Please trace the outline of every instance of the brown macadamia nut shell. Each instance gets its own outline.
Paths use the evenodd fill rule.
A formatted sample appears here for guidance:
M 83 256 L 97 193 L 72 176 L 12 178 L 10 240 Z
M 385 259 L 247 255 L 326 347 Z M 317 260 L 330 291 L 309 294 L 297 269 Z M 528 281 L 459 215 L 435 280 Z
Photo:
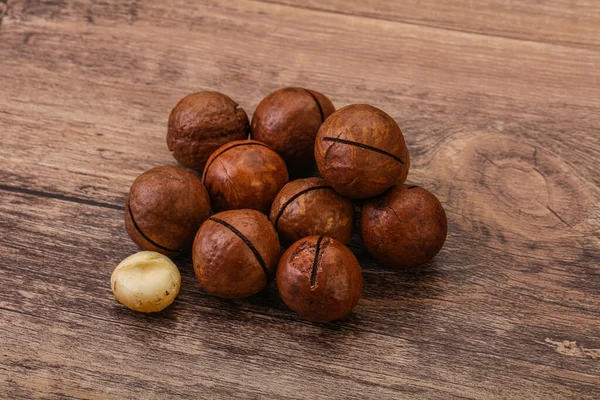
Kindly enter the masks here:
M 261 142 L 249 140 L 231 142 L 221 147 L 211 155 L 206 165 L 203 176 L 203 182 L 210 195 L 213 209 L 217 211 L 233 209 L 255 209 L 267 214 L 276 195 L 288 181 L 288 174 L 286 166 L 282 158 L 265 144 Z
M 344 107 L 333 113 L 321 126 L 315 144 L 315 157 L 320 174 L 332 185 L 337 192 L 344 196 L 355 199 L 367 198 L 380 194 L 393 185 L 402 182 L 406 178 L 408 165 L 406 161 L 408 152 L 401 130 L 393 119 L 380 109 L 364 104 L 357 104 Z
M 431 193 L 424 189 L 417 186 L 400 185 L 393 187 L 383 195 L 371 200 L 363 205 L 360 224 L 362 237 L 367 251 L 375 257 L 379 263 L 395 268 L 410 268 L 426 262 L 435 257 L 441 249 L 447 237 L 447 219 L 444 209 L 438 199 Z
M 396 183 L 396 185 L 400 185 L 404 184 L 407 178 L 410 168 L 410 153 L 408 149 L 407 147 L 406 154 L 404 161 L 404 167 L 401 175 Z
M 302 239 L 293 244 L 283 255 L 278 266 L 276 280 L 280 296 L 288 307 L 299 314 L 303 318 L 318 322 L 326 322 L 342 318 L 350 312 L 358 303 L 362 290 L 362 272 L 358 261 L 352 252 L 344 245 L 334 239 L 322 236 L 311 236 Z
M 177 161 L 187 167 L 202 172 L 206 162 L 211 154 L 222 145 L 231 141 L 247 139 L 250 129 L 248 116 L 242 108 L 228 96 L 217 92 L 206 91 L 186 95 L 173 109 L 170 114 L 168 123 L 167 142 L 168 147 Z
M 208 218 L 210 211 L 210 202 L 208 194 L 204 187 L 196 176 L 182 168 L 170 166 L 163 166 L 150 169 L 139 176 L 131 186 L 126 202 L 125 218 L 126 230 L 131 238 L 141 249 L 154 251 L 171 256 L 180 254 L 191 248 L 196 232 L 204 221 Z
M 317 133 L 324 120 L 335 111 L 335 107 L 325 95 L 316 91 L 297 87 L 289 87 L 274 91 L 264 98 L 257 107 L 252 118 L 251 138 L 265 143 L 283 157 L 289 168 L 300 169 L 309 169 L 314 163 L 314 144 Z
M 313 177 L 293 181 L 286 184 L 276 197 L 271 208 L 270 219 L 279 235 L 282 243 L 290 244 L 304 237 L 314 235 L 322 235 L 331 237 L 345 244 L 351 240 L 354 224 L 354 208 L 351 202 L 337 194 L 329 184 L 322 178 Z
M 268 281 L 274 274 L 280 254 L 280 247 L 278 237 L 272 225 L 263 213 L 253 210 L 230 210 L 213 215 L 202 225 L 195 238 L 192 255 L 195 274 L 204 290 L 212 295 L 225 298 L 240 298 L 247 297 L 259 292 L 266 287 Z

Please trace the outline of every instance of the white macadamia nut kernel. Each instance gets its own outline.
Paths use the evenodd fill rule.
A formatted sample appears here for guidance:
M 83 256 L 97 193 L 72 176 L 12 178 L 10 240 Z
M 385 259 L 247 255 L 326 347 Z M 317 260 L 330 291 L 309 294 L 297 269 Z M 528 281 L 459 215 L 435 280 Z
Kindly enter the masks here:
M 181 277 L 177 267 L 167 256 L 151 251 L 141 251 L 126 258 L 116 267 L 111 276 L 111 286 L 114 294 L 118 301 L 133 310 L 143 312 L 158 312 L 170 305 L 175 299 L 179 292 L 181 284 Z

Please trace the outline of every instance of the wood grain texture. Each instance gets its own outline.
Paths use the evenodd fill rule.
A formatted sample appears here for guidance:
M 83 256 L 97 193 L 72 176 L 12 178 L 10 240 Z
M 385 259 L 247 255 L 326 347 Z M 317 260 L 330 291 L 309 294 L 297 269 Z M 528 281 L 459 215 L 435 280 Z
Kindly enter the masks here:
M 447 0 L 442 2 L 434 0 L 413 0 L 403 1 L 385 0 L 374 2 L 368 2 L 357 0 L 337 0 L 324 2 L 317 0 L 267 0 L 268 2 L 313 10 L 349 15 L 353 15 L 425 26 L 438 27 L 457 31 L 548 43 L 557 43 L 572 47 L 600 48 L 600 33 L 597 28 L 600 21 L 600 3 L 593 0 L 559 0 L 539 1 L 533 0 L 503 1 L 485 0 L 481 1 L 459 0 Z
M 378 15 L 365 13 L 359 2 L 331 3 L 335 13 L 299 7 L 256 1 L 151 2 L 123 1 L 16 1 L 0 2 L 0 139 L 0 275 L 7 289 L 0 298 L 0 393 L 6 397 L 145 398 L 203 397 L 222 398 L 598 398 L 600 394 L 600 186 L 597 161 L 600 157 L 600 54 L 595 47 L 600 26 L 563 22 L 552 37 L 531 22 L 509 28 L 509 18 L 533 18 L 530 1 L 512 2 L 516 11 L 497 14 L 504 31 L 478 31 L 465 21 L 471 10 L 464 2 L 446 1 L 444 18 L 455 25 L 403 23 L 388 1 L 377 2 Z M 144 169 L 163 164 L 176 165 L 165 144 L 167 113 L 185 93 L 209 88 L 229 94 L 250 114 L 268 92 L 287 85 L 311 87 L 328 95 L 337 106 L 364 101 L 388 111 L 401 125 L 412 155 L 410 179 L 437 194 L 449 216 L 449 238 L 439 257 L 420 271 L 401 273 L 377 267 L 356 236 L 350 244 L 364 267 L 364 296 L 355 313 L 340 322 L 322 325 L 300 321 L 279 299 L 275 286 L 247 300 L 225 301 L 207 296 L 196 283 L 189 258 L 176 260 L 183 274 L 183 290 L 173 307 L 161 315 L 145 316 L 128 312 L 113 299 L 109 285 L 111 269 L 135 250 L 123 227 L 123 203 L 130 184 Z M 589 22 L 594 10 L 555 0 L 540 9 Z M 418 22 L 424 11 L 408 1 L 401 12 Z M 594 31 L 577 42 L 570 37 L 584 28 Z

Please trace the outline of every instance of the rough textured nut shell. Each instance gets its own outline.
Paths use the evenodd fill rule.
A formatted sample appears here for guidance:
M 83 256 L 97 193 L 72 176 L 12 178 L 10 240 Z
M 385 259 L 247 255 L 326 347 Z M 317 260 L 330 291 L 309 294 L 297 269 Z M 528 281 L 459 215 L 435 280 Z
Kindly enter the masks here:
M 187 167 L 201 172 L 210 155 L 220 146 L 231 141 L 247 139 L 250 130 L 248 117 L 244 110 L 228 96 L 217 92 L 203 91 L 185 96 L 173 109 L 170 114 L 168 123 L 167 142 L 168 147 L 177 161 Z
M 250 296 L 264 289 L 270 277 L 274 274 L 280 254 L 280 247 L 278 238 L 274 228 L 264 214 L 254 210 L 230 210 L 213 215 L 202 225 L 195 238 L 193 249 L 193 264 L 195 273 L 201 285 L 208 293 L 219 297 L 230 298 L 240 298 Z
M 345 245 L 331 238 L 320 236 L 312 236 L 302 239 L 293 244 L 283 255 L 278 266 L 276 279 L 279 292 L 281 297 L 288 307 L 296 312 L 303 318 L 318 322 L 326 322 L 341 318 L 348 314 L 358 303 L 362 290 L 362 272 L 358 261 L 354 255 Z
M 354 208 L 351 202 L 337 194 L 333 189 L 324 179 L 313 177 L 293 181 L 286 184 L 276 197 L 271 207 L 270 220 L 274 225 L 283 243 L 290 244 L 304 237 L 314 235 L 323 235 L 331 237 L 345 244 L 351 240 L 354 224 Z
M 383 111 L 370 105 L 358 104 L 344 107 L 333 113 L 321 126 L 315 144 L 315 156 L 320 174 L 333 186 L 336 191 L 346 197 L 359 199 L 371 197 L 380 194 L 395 184 L 402 183 L 408 173 L 407 148 L 401 130 L 393 119 Z
M 210 201 L 207 191 L 196 176 L 183 168 L 168 166 L 154 167 L 140 175 L 131 186 L 125 205 L 125 222 L 127 231 L 132 240 L 142 249 L 155 251 L 169 255 L 177 255 L 190 249 L 197 231 L 202 223 L 208 218 L 210 211 Z
M 288 181 L 288 174 L 286 166 L 282 158 L 265 144 L 261 142 L 250 140 L 232 142 L 221 147 L 211 155 L 206 165 L 203 176 L 203 182 L 210 195 L 213 208 L 217 211 L 236 209 L 254 209 L 268 214 L 274 198 L 281 189 Z
M 335 111 L 335 107 L 325 95 L 316 91 L 295 87 L 288 87 L 273 92 L 264 98 L 257 107 L 252 117 L 251 138 L 265 143 L 282 156 L 290 169 L 298 170 L 303 169 L 308 170 L 314 163 L 314 144 L 317 133 L 324 120 Z
M 159 253 L 150 251 L 142 251 L 127 257 L 116 267 L 111 276 L 111 288 L 118 301 L 133 310 L 143 312 L 157 312 L 162 310 L 173 303 L 179 292 L 181 283 L 181 277 L 177 266 L 167 257 Z
M 361 217 L 361 233 L 366 249 L 381 263 L 394 268 L 400 268 L 413 267 L 431 260 L 441 249 L 446 239 L 447 233 L 447 221 L 445 212 L 440 202 L 433 194 L 417 186 L 402 185 L 395 186 L 383 195 L 368 202 L 363 205 Z

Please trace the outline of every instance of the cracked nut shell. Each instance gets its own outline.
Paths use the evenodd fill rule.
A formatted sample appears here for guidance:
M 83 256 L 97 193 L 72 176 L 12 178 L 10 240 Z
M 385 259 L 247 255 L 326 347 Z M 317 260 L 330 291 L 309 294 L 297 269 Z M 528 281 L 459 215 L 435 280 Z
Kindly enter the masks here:
M 209 91 L 202 91 L 185 96 L 173 109 L 170 114 L 168 123 L 167 142 L 168 147 L 177 161 L 187 167 L 202 172 L 206 162 L 211 154 L 220 146 L 231 141 L 247 139 L 249 132 L 249 118 L 243 109 L 229 97 L 221 93 Z
M 351 202 L 337 194 L 329 184 L 322 178 L 313 177 L 293 181 L 286 184 L 276 197 L 271 208 L 270 219 L 278 233 L 283 243 L 290 244 L 304 237 L 314 235 L 325 235 L 340 241 L 345 244 L 351 240 L 354 224 L 354 208 Z
M 182 168 L 171 166 L 163 166 L 150 169 L 139 176 L 132 185 L 126 200 L 125 221 L 126 229 L 130 237 L 139 248 L 158 252 L 167 255 L 177 255 L 191 248 L 196 232 L 204 221 L 208 218 L 210 211 L 210 202 L 208 194 L 204 187 L 196 176 Z
M 233 209 L 255 209 L 267 214 L 276 195 L 288 181 L 288 174 L 286 166 L 282 158 L 264 143 L 250 140 L 232 142 L 221 147 L 211 155 L 206 165 L 203 175 L 203 182 L 210 195 L 213 207 L 217 211 Z
M 241 298 L 251 296 L 265 288 L 269 280 L 274 274 L 280 254 L 280 247 L 278 237 L 272 225 L 263 213 L 253 210 L 231 210 L 215 214 L 202 225 L 195 238 L 192 255 L 195 274 L 204 290 L 212 295 L 225 298 Z
M 380 263 L 395 268 L 404 268 L 413 267 L 426 262 L 435 257 L 441 249 L 447 237 L 447 220 L 445 212 L 440 202 L 432 193 L 418 186 L 399 185 L 392 188 L 384 194 L 368 202 L 363 205 L 360 224 L 362 237 L 367 251 L 375 257 Z
M 335 107 L 325 95 L 316 91 L 297 87 L 290 87 L 277 90 L 271 93 L 262 100 L 257 107 L 252 118 L 251 138 L 265 143 L 282 156 L 289 168 L 296 170 L 308 170 L 314 163 L 314 144 L 317 133 L 324 120 L 335 111 Z
M 342 195 L 354 199 L 368 198 L 382 193 L 393 185 L 403 183 L 408 172 L 408 151 L 400 128 L 390 116 L 378 108 L 364 104 L 357 104 L 344 107 L 333 113 L 321 126 L 315 144 L 315 157 L 320 174 Z
M 358 261 L 352 252 L 340 242 L 332 238 L 321 236 L 310 236 L 295 242 L 283 255 L 279 262 L 276 276 L 277 286 L 281 297 L 287 306 L 305 319 L 317 322 L 326 322 L 342 318 L 346 315 L 357 305 L 361 295 L 362 287 L 362 272 Z

